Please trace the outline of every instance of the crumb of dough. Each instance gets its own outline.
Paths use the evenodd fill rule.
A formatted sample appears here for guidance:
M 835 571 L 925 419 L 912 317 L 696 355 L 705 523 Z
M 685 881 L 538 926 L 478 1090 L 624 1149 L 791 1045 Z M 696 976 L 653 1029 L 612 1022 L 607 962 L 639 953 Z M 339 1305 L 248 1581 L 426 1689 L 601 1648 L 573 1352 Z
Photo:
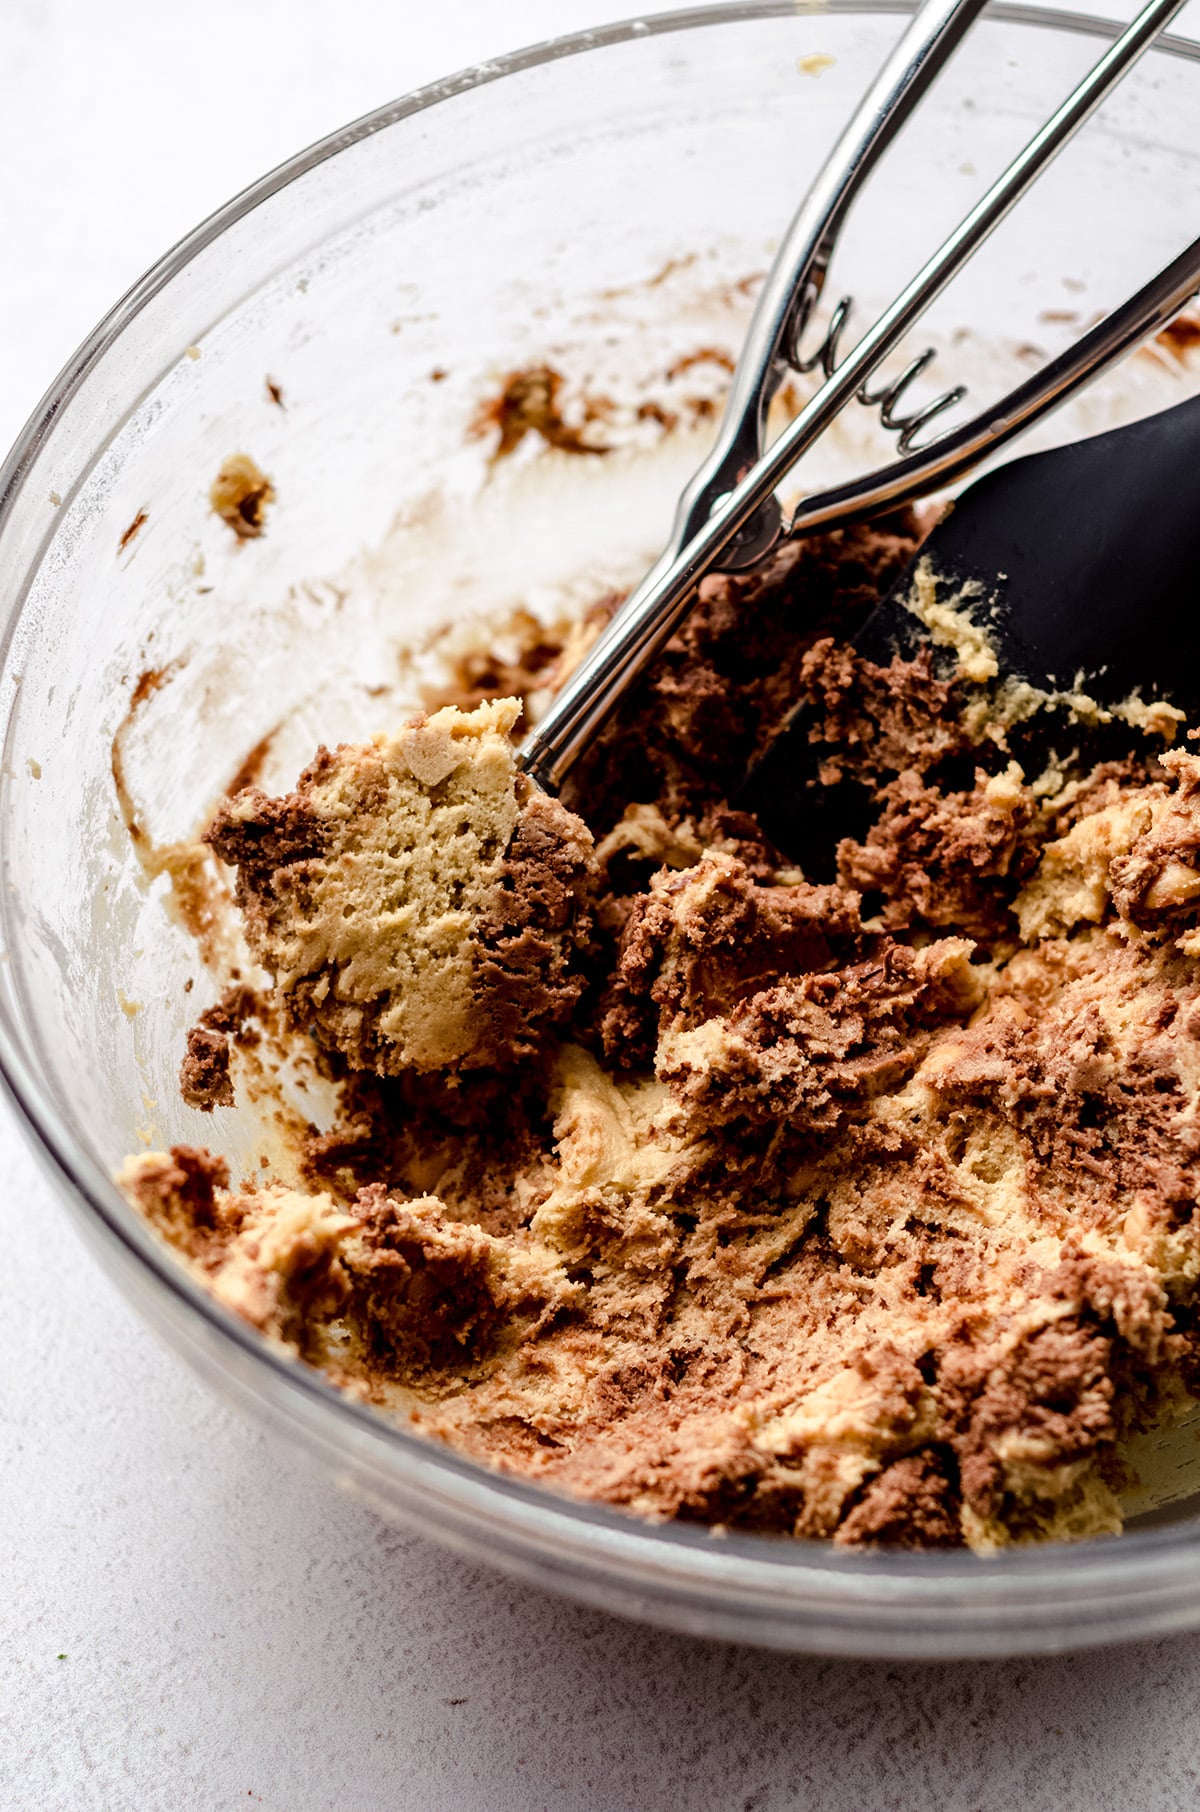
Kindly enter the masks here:
M 209 1114 L 216 1106 L 231 1107 L 235 1102 L 232 1063 L 235 1046 L 252 1047 L 258 1043 L 260 1034 L 255 1022 L 260 1014 L 261 1004 L 251 989 L 240 983 L 226 989 L 219 1000 L 201 1014 L 195 1026 L 189 1031 L 179 1077 L 181 1097 L 187 1105 Z
M 923 558 L 916 566 L 910 591 L 904 602 L 908 610 L 923 624 L 935 645 L 953 650 L 960 676 L 981 685 L 997 677 L 999 668 L 994 646 L 984 627 L 976 622 L 972 614 L 973 605 L 980 601 L 974 594 L 960 592 L 951 600 L 939 598 L 937 581 L 929 558 Z
M 210 1113 L 217 1106 L 233 1106 L 235 1098 L 230 1070 L 230 1044 L 227 1036 L 198 1025 L 188 1034 L 187 1051 L 180 1071 L 180 1092 L 185 1104 Z
M 257 538 L 264 533 L 267 506 L 275 501 L 276 493 L 272 481 L 248 454 L 238 452 L 225 460 L 211 486 L 209 496 L 212 509 L 241 539 Z

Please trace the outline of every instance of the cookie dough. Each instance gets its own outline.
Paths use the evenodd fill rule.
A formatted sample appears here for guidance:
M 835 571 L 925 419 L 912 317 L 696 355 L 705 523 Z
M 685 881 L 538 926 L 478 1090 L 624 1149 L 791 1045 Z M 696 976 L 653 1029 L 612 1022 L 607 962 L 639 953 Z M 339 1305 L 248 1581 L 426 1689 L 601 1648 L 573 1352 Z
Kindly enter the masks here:
M 220 1159 L 186 1146 L 129 1161 L 127 1193 L 227 1306 L 380 1411 L 496 1469 L 643 1515 L 865 1544 L 994 1547 L 1119 1530 L 1126 1438 L 1178 1412 L 1197 1376 L 1200 1166 L 1200 762 L 1161 714 L 1114 749 L 1090 743 L 1062 701 L 1005 710 L 1002 677 L 941 647 L 878 667 L 853 652 L 852 633 L 918 545 L 908 520 L 814 539 L 750 575 L 710 579 L 678 637 L 571 776 L 561 803 L 523 789 L 510 753 L 515 701 L 444 710 L 373 743 L 321 753 L 287 797 L 244 791 L 218 813 L 209 843 L 233 867 L 249 943 L 272 980 L 262 999 L 209 1019 L 183 1081 L 200 1107 L 236 1086 L 236 1044 L 282 1018 L 340 1090 L 334 1123 L 307 1129 L 288 1185 L 231 1181 Z M 826 813 L 801 873 L 731 804 L 739 779 L 798 700 L 806 700 Z
M 527 1056 L 547 1029 L 565 1020 L 580 996 L 584 979 L 575 959 L 588 941 L 592 843 L 586 826 L 518 773 L 509 736 L 520 710 L 516 700 L 500 700 L 463 714 L 450 707 L 367 744 L 321 751 L 289 796 L 274 800 L 252 786 L 221 806 L 206 840 L 238 872 L 237 895 L 252 952 L 267 969 L 292 1024 L 311 1028 L 353 1067 L 382 1073 L 495 1065 Z

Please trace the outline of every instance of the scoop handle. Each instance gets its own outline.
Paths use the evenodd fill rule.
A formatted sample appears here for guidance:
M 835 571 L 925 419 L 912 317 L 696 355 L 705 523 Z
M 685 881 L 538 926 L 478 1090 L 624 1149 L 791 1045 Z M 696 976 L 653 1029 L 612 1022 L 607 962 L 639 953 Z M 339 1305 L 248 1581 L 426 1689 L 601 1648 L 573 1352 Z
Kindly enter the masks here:
M 731 384 L 715 446 L 682 493 L 664 561 L 673 561 L 711 515 L 715 506 L 764 452 L 767 409 L 782 379 L 793 362 L 801 335 L 821 295 L 835 243 L 852 204 L 870 175 L 986 5 L 987 0 L 925 0 L 856 108 L 794 216 L 761 289 Z M 759 542 L 778 533 L 777 510 L 774 520 L 747 522 L 727 560 L 736 552 L 738 565 L 751 563 L 759 551 Z M 770 516 L 770 501 L 758 516 Z

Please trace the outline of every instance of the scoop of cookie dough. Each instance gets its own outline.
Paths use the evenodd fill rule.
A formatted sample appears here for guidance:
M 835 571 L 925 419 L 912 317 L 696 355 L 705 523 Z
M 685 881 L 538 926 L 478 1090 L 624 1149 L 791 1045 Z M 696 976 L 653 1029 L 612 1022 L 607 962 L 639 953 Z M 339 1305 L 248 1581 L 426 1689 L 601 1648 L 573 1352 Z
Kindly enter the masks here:
M 381 1074 L 495 1066 L 532 1053 L 543 1033 L 567 1017 L 583 989 L 577 961 L 589 942 L 593 841 L 584 823 L 520 775 L 509 735 L 521 706 L 505 698 L 463 714 L 451 706 L 368 742 L 320 750 L 291 793 L 277 799 L 250 787 L 222 806 L 206 836 L 220 858 L 238 868 L 237 895 L 252 952 L 270 973 L 286 1016 L 356 1068 Z

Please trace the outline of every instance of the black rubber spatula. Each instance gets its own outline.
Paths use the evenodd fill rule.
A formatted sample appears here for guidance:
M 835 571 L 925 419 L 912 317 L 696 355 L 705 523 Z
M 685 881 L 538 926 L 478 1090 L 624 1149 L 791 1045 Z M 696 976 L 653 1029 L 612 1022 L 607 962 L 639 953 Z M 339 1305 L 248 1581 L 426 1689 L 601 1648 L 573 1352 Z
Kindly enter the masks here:
M 1200 720 L 1200 401 L 1199 396 L 1137 423 L 1079 443 L 1014 460 L 971 485 L 928 537 L 917 558 L 928 559 L 946 600 L 972 581 L 979 589 L 978 621 L 985 621 L 1004 675 L 1014 675 L 1044 689 L 1070 688 L 1082 673 L 1087 692 L 1103 704 L 1116 704 L 1136 690 L 1144 698 L 1165 698 Z M 748 777 L 737 804 L 756 815 L 781 852 L 803 863 L 812 850 L 815 816 L 828 810 L 816 781 L 808 713 L 802 708 Z M 926 632 L 903 601 L 913 592 L 914 562 L 868 619 L 854 645 L 875 661 L 915 652 Z

